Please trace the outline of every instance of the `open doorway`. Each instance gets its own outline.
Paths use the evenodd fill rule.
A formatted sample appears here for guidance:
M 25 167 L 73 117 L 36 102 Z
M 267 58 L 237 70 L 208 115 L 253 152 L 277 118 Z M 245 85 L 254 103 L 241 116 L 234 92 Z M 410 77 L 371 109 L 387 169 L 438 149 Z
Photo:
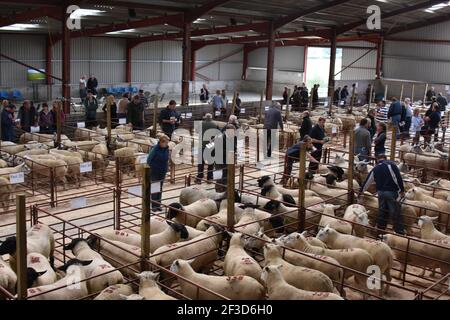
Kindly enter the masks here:
M 308 47 L 307 57 L 306 76 L 306 84 L 309 90 L 313 87 L 314 84 L 319 84 L 319 97 L 327 97 L 328 93 L 328 82 L 330 62 L 330 57 L 331 49 L 324 47 Z M 336 74 L 336 70 L 341 70 L 342 66 L 342 49 L 337 48 L 336 55 L 335 72 Z M 335 80 L 340 80 L 341 73 L 335 77 Z

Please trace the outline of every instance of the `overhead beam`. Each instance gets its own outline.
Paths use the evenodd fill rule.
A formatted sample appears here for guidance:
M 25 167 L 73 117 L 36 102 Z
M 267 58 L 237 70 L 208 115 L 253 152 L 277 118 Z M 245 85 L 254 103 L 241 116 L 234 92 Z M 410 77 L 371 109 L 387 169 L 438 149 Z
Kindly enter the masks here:
M 43 7 L 41 8 L 28 10 L 11 16 L 4 16 L 0 18 L 0 27 L 8 26 L 12 24 L 19 23 L 27 22 L 30 20 L 43 17 L 45 16 L 49 16 L 53 18 L 59 17 L 59 21 L 62 17 L 56 8 L 48 7 Z
M 206 4 L 199 6 L 200 7 L 190 9 L 189 12 L 186 13 L 185 18 L 185 22 L 193 22 L 197 19 L 214 9 L 231 1 L 229 0 L 211 0 L 206 3 Z
M 405 25 L 394 28 L 387 32 L 387 35 L 391 35 L 403 32 L 417 29 L 432 25 L 433 25 L 446 22 L 445 20 L 450 20 L 450 13 L 442 15 L 434 16 L 433 15 L 433 19 L 424 20 Z
M 426 1 L 415 5 L 409 6 L 405 8 L 401 8 L 390 12 L 381 12 L 381 20 L 386 19 L 411 12 L 422 9 L 431 7 L 432 6 L 444 2 L 441 0 L 433 0 L 431 1 Z M 340 34 L 349 31 L 358 27 L 366 24 L 367 19 L 365 18 L 352 23 L 346 24 L 342 26 L 337 29 L 337 33 Z
M 352 0 L 333 0 L 333 1 L 321 4 L 322 5 L 315 6 L 309 9 L 304 10 L 300 10 L 293 13 L 284 17 L 278 19 L 274 21 L 274 29 L 278 29 L 289 23 L 290 23 L 304 16 L 323 10 L 330 8 L 337 5 L 343 4 Z

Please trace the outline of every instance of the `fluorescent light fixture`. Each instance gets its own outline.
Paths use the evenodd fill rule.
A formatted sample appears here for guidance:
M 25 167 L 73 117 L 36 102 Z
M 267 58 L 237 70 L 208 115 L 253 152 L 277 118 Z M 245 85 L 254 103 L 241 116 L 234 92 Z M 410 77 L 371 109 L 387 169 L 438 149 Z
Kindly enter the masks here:
M 105 34 L 112 35 L 119 35 L 125 33 L 132 33 L 138 31 L 135 29 L 125 29 L 127 30 L 122 30 L 110 32 L 109 32 Z
M 75 18 L 80 18 L 84 16 L 96 16 L 101 14 L 105 12 L 105 11 L 94 9 L 76 9 L 70 16 L 70 18 L 74 19 Z
M 200 18 L 196 19 L 193 23 L 200 23 L 206 21 L 206 19 Z
M 39 28 L 41 26 L 38 24 L 23 24 L 19 23 L 17 24 L 13 24 L 8 26 L 0 27 L 0 30 L 13 31 L 22 31 L 26 30 Z
M 435 11 L 439 10 L 448 6 L 450 6 L 450 1 L 448 2 L 444 2 L 433 6 L 423 11 L 430 13 L 435 13 Z

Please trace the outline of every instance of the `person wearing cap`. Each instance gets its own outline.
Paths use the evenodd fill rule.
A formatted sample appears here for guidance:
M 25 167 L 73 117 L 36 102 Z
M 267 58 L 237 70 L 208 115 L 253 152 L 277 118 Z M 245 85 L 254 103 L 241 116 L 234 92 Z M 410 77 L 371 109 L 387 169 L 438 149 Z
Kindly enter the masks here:
M 15 123 L 14 112 L 15 106 L 11 104 L 9 104 L 7 100 L 3 100 L 3 109 L 1 115 L 1 140 L 13 142 L 14 140 L 14 129 Z
M 204 118 L 201 124 L 202 125 L 201 130 L 201 135 L 198 140 L 201 141 L 201 148 L 198 150 L 201 152 L 198 156 L 197 175 L 196 183 L 201 183 L 200 179 L 204 179 L 204 169 L 205 161 L 204 157 L 205 153 L 205 150 L 209 142 L 214 139 L 214 136 L 210 136 L 214 131 L 219 132 L 219 129 L 217 125 L 214 121 L 211 113 L 207 113 Z M 214 164 L 213 162 L 207 164 L 207 180 L 209 181 L 213 180 L 213 176 Z M 207 138 L 205 141 L 205 137 Z
M 266 134 L 267 157 L 270 158 L 272 150 L 272 130 L 276 130 L 280 129 L 283 130 L 283 122 L 281 112 L 281 103 L 277 102 L 272 104 L 269 109 L 265 113 L 264 123 L 264 127 Z
M 168 148 L 169 138 L 163 134 L 159 139 L 159 143 L 152 147 L 147 158 L 147 163 L 151 169 L 151 180 L 152 184 L 159 181 L 160 191 L 152 193 L 151 198 L 152 201 L 151 206 L 153 212 L 162 211 L 161 206 L 162 195 L 162 191 L 164 180 L 168 170 L 169 152 L 169 146 Z
M 306 111 L 302 113 L 302 115 L 303 119 L 299 130 L 300 136 L 301 141 L 306 135 L 310 135 L 311 134 L 312 126 L 312 122 L 310 118 L 310 115 L 308 111 Z
M 180 121 L 180 115 L 176 112 L 175 107 L 176 109 L 176 102 L 175 100 L 171 100 L 166 108 L 162 110 L 161 111 L 159 115 L 159 122 L 161 126 L 163 132 L 171 139 L 172 135 Z
M 402 177 L 396 163 L 392 161 L 388 161 L 385 154 L 380 154 L 377 158 L 377 164 L 370 172 L 360 189 L 359 196 L 361 196 L 369 187 L 375 181 L 378 196 L 379 210 L 377 220 L 377 228 L 381 230 L 385 230 L 390 216 L 392 218 L 394 225 L 394 231 L 398 234 L 404 234 L 403 218 L 401 212 L 401 205 L 399 200 L 404 197 L 405 190 Z
M 143 129 L 144 125 L 143 116 L 144 107 L 142 103 L 139 95 L 135 95 L 132 100 L 127 106 L 126 114 L 127 118 L 127 123 L 131 123 L 133 127 L 133 129 Z

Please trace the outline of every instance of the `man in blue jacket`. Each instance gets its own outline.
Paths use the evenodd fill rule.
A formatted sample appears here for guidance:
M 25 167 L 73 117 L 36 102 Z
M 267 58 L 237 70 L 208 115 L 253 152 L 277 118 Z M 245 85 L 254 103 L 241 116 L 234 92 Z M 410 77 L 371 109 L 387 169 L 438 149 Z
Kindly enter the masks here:
M 402 122 L 403 108 L 402 103 L 395 98 L 392 98 L 392 102 L 389 108 L 388 115 L 387 115 L 389 120 L 390 119 L 392 123 L 392 125 L 396 127 L 397 137 L 398 138 L 400 137 L 400 133 L 399 128 L 400 122 Z
M 385 154 L 380 154 L 377 158 L 378 163 L 371 172 L 370 172 L 360 190 L 361 195 L 374 181 L 376 184 L 376 188 L 378 196 L 379 207 L 379 211 L 377 219 L 377 228 L 385 231 L 389 217 L 391 215 L 394 225 L 394 229 L 397 234 L 404 234 L 403 218 L 401 214 L 401 207 L 399 200 L 404 197 L 405 190 L 400 172 L 394 161 L 388 161 Z
M 1 114 L 1 140 L 13 142 L 14 138 L 14 128 L 15 124 L 14 113 L 14 105 L 8 104 L 7 105 L 6 102 Z
M 283 124 L 282 117 L 280 109 L 281 109 L 281 104 L 277 102 L 272 104 L 268 111 L 265 112 L 264 128 L 266 132 L 266 139 L 267 145 L 266 143 L 267 157 L 269 158 L 271 157 L 272 145 L 272 130 L 277 130 L 279 129 L 283 130 Z
M 151 201 L 156 201 L 151 204 L 153 212 L 162 211 L 161 206 L 162 193 L 163 183 L 168 170 L 168 166 L 169 156 L 170 155 L 168 146 L 169 140 L 168 136 L 162 135 L 159 140 L 158 144 L 152 147 L 147 158 L 147 163 L 151 169 L 151 180 L 152 184 L 158 182 L 159 182 L 160 186 L 159 192 L 151 193 Z

